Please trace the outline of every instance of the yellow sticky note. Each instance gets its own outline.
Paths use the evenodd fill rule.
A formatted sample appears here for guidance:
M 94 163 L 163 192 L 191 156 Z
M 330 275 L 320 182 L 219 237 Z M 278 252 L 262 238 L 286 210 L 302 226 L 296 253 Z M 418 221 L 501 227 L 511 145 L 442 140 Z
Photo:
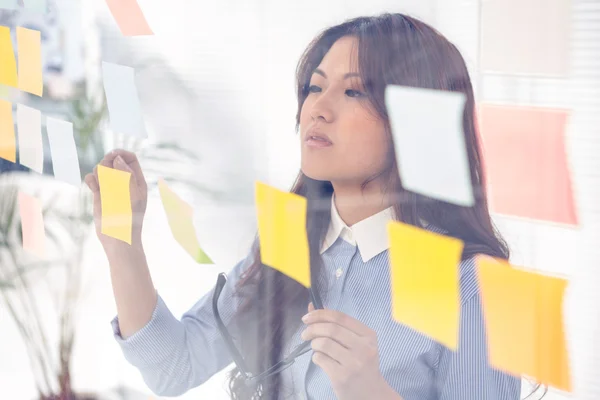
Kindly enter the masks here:
M 12 110 L 12 103 L 0 99 L 0 157 L 16 164 L 16 138 Z
M 101 233 L 106 235 L 123 241 L 129 244 L 132 242 L 132 212 L 130 188 L 131 173 L 110 168 L 99 165 L 97 170 L 100 189 L 102 218 L 101 221 Z
M 453 350 L 457 349 L 460 311 L 459 268 L 463 246 L 462 241 L 418 228 L 411 225 L 393 221 L 387 224 L 390 243 L 389 251 L 392 289 L 392 311 L 394 319 L 428 336 Z
M 489 360 L 491 365 L 499 369 L 515 375 L 526 375 L 534 378 L 537 382 L 568 391 L 572 390 L 569 371 L 569 361 L 565 337 L 562 312 L 563 295 L 568 282 L 560 278 L 545 276 L 537 273 L 516 269 L 506 262 L 488 257 L 480 257 L 477 261 L 478 271 L 487 335 Z
M 18 201 L 22 226 L 22 240 L 24 249 L 42 258 L 46 255 L 46 238 L 43 218 L 41 201 L 34 197 L 19 191 L 18 196 Z
M 255 189 L 255 195 L 261 256 L 261 262 L 277 270 L 300 283 L 309 289 L 311 285 L 309 248 L 306 227 L 307 199 L 294 193 L 284 192 L 263 183 L 256 182 Z
M 10 27 L 0 26 L 0 84 L 16 87 L 18 83 L 17 74 L 17 68 L 14 51 L 11 39 Z
M 42 63 L 41 58 L 41 35 L 40 31 L 17 27 L 18 67 L 18 85 L 19 89 L 36 95 L 41 97 L 43 93 Z
M 159 179 L 158 185 L 161 198 L 168 220 L 173 235 L 180 244 L 193 258 L 197 262 L 203 264 L 213 264 L 213 262 L 201 248 L 198 242 L 193 222 L 193 211 L 192 207 L 171 190 L 163 179 Z

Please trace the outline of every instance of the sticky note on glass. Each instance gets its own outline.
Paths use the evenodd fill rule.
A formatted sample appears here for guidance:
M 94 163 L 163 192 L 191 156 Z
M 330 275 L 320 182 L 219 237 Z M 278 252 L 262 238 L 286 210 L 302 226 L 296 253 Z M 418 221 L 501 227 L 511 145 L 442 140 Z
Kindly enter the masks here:
M 101 233 L 130 244 L 132 243 L 132 212 L 130 188 L 131 173 L 99 165 L 98 164 L 97 171 L 100 189 L 101 203 Z
M 261 261 L 265 264 L 277 270 L 300 283 L 309 289 L 311 285 L 309 248 L 306 227 L 307 199 L 297 194 L 282 191 L 260 182 L 256 182 L 255 189 L 255 199 L 256 203 Z
M 19 163 L 39 173 L 43 173 L 43 165 L 44 161 L 42 135 L 41 128 L 41 111 L 17 103 L 17 124 L 19 152 Z
M 398 167 L 403 187 L 416 193 L 462 206 L 472 206 L 474 201 L 463 128 L 463 115 L 466 97 L 461 93 L 399 86 L 395 85 L 387 85 L 385 95 L 386 106 L 389 114 Z
M 0 84 L 15 87 L 19 86 L 18 85 L 17 66 L 10 33 L 10 28 L 5 26 L 0 26 Z
M 193 222 L 193 211 L 192 207 L 171 190 L 163 179 L 159 179 L 158 185 L 161 198 L 167 217 L 173 235 L 177 241 L 192 257 L 197 262 L 201 264 L 213 264 L 213 262 L 201 248 L 198 242 Z
M 135 83 L 135 73 L 134 68 L 106 62 L 102 62 L 104 86 L 109 113 L 110 127 L 114 132 L 130 135 L 141 138 L 147 137 L 142 111 Z
M 17 27 L 18 70 L 18 89 L 41 97 L 43 93 L 43 83 L 41 53 L 41 35 L 40 31 Z
M 565 132 L 568 116 L 568 110 L 539 108 L 533 107 L 483 104 L 479 106 L 481 140 L 483 147 L 483 163 L 486 171 L 491 211 L 501 214 L 577 226 L 578 221 L 565 144 Z
M 109 8 L 121 31 L 124 36 L 130 36 L 153 35 L 152 31 L 148 24 L 140 7 L 136 0 L 106 0 Z
M 480 257 L 477 261 L 478 273 L 487 334 L 489 362 L 492 366 L 515 375 L 528 375 L 540 383 L 550 385 L 562 390 L 571 391 L 568 354 L 566 346 L 562 311 L 563 297 L 567 284 L 566 280 L 517 269 L 512 267 L 506 262 L 488 257 Z
M 514 74 L 565 76 L 571 60 L 570 52 L 572 4 L 572 0 L 529 0 L 524 2 L 519 0 L 486 0 L 481 3 L 481 67 L 485 71 Z M 506 29 L 508 23 L 511 29 Z
M 34 197 L 19 191 L 18 196 L 18 201 L 22 226 L 22 234 L 23 248 L 39 257 L 43 258 L 46 253 L 46 238 L 43 218 L 41 201 Z
M 16 163 L 16 137 L 14 127 L 12 108 L 12 104 L 9 102 L 4 100 L 0 100 L 0 158 Z
M 23 0 L 25 8 L 30 10 L 36 12 L 44 14 L 47 12 L 47 0 Z
M 46 127 L 49 141 L 54 173 L 55 177 L 58 179 L 78 187 L 81 185 L 81 176 L 77 151 L 73 133 L 73 124 L 68 122 L 48 117 L 46 119 Z
M 462 241 L 418 228 L 401 222 L 391 222 L 387 224 L 390 244 L 389 250 L 392 292 L 392 314 L 395 320 L 439 342 L 453 350 L 457 349 L 460 314 L 459 269 L 463 247 Z
M 18 7 L 18 1 L 16 0 L 0 0 L 0 9 L 16 10 Z M 5 59 L 1 57 L 0 57 L 0 59 Z

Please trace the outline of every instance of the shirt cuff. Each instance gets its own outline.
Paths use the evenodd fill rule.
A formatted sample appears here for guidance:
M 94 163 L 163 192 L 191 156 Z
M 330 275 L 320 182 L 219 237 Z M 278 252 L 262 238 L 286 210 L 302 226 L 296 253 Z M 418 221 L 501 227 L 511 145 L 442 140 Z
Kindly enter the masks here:
M 157 303 L 152 315 L 151 320 L 142 328 L 129 337 L 124 339 L 121 335 L 118 318 L 116 315 L 111 322 L 114 338 L 120 346 L 127 361 L 139 368 L 154 366 L 160 364 L 168 357 L 172 356 L 176 339 L 174 338 L 183 327 L 180 321 L 176 319 L 167 306 L 160 295 L 157 294 Z

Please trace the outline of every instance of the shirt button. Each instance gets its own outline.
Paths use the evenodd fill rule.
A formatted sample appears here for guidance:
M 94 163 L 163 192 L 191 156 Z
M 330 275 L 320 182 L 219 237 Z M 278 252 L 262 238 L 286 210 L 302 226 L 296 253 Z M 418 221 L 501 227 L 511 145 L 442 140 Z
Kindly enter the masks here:
M 341 276 L 343 272 L 341 268 L 338 268 L 335 273 L 337 279 L 338 277 L 338 280 Z

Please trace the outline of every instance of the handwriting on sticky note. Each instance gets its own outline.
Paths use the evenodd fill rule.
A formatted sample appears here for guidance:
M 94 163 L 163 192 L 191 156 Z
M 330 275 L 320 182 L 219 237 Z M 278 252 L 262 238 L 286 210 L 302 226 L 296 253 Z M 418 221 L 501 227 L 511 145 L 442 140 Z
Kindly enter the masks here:
M 168 220 L 170 228 L 174 237 L 177 241 L 192 257 L 197 262 L 203 264 L 213 264 L 212 261 L 199 245 L 193 223 L 193 210 L 191 206 L 180 198 L 176 193 L 171 190 L 163 179 L 159 179 L 158 185 L 161 198 Z
M 569 360 L 566 345 L 562 312 L 563 295 L 567 285 L 566 280 L 514 268 L 506 262 L 488 257 L 478 257 L 477 263 L 487 337 L 490 364 L 499 369 L 518 376 L 522 374 L 530 376 L 540 383 L 550 385 L 562 390 L 571 391 L 571 385 L 569 369 Z
M 19 191 L 18 196 L 18 201 L 22 227 L 22 234 L 23 248 L 41 258 L 45 257 L 46 253 L 46 238 L 43 218 L 41 201 L 37 198 Z
M 41 35 L 40 31 L 28 29 L 21 27 L 17 27 L 17 31 L 18 67 L 18 85 L 19 89 L 41 97 L 43 93 L 43 83 L 41 53 Z
M 459 267 L 463 246 L 460 240 L 428 231 L 401 222 L 389 222 L 388 227 L 390 246 L 389 250 L 392 288 L 392 309 L 394 319 L 428 336 L 450 348 L 456 350 L 458 342 L 460 300 L 459 291 Z
M 12 104 L 9 102 L 4 100 L 0 100 L 0 158 L 16 163 L 16 138 L 13 119 Z
M 135 0 L 106 0 L 109 8 L 121 31 L 124 36 L 154 35 L 137 1 Z
M 0 26 L 0 84 L 15 87 L 19 86 L 18 85 L 17 66 L 9 27 L 4 26 Z
M 132 243 L 132 211 L 130 185 L 131 173 L 98 165 L 97 171 L 100 189 L 101 207 L 101 233 L 130 244 Z
M 78 187 L 81 185 L 81 176 L 77 151 L 73 133 L 73 124 L 69 122 L 47 117 L 46 120 L 46 125 L 53 165 L 54 175 L 58 179 Z
M 17 124 L 18 134 L 19 156 L 19 163 L 39 173 L 43 172 L 44 157 L 41 127 L 41 111 L 17 103 Z
M 309 249 L 306 228 L 307 199 L 294 193 L 284 192 L 260 182 L 256 182 L 255 189 L 255 197 L 257 213 L 261 259 L 263 263 L 279 271 L 307 287 L 311 287 Z
M 103 81 L 109 114 L 110 128 L 115 132 L 134 136 L 140 138 L 145 138 L 147 135 L 141 107 L 135 82 L 135 73 L 134 68 L 106 62 L 102 62 L 103 74 Z
M 392 85 L 387 85 L 385 93 L 386 106 L 389 113 L 397 159 L 397 164 L 403 187 L 411 191 L 430 197 L 464 206 L 473 206 L 474 200 L 462 120 L 466 96 L 461 93 Z M 427 164 L 422 161 L 425 155 L 428 160 Z

